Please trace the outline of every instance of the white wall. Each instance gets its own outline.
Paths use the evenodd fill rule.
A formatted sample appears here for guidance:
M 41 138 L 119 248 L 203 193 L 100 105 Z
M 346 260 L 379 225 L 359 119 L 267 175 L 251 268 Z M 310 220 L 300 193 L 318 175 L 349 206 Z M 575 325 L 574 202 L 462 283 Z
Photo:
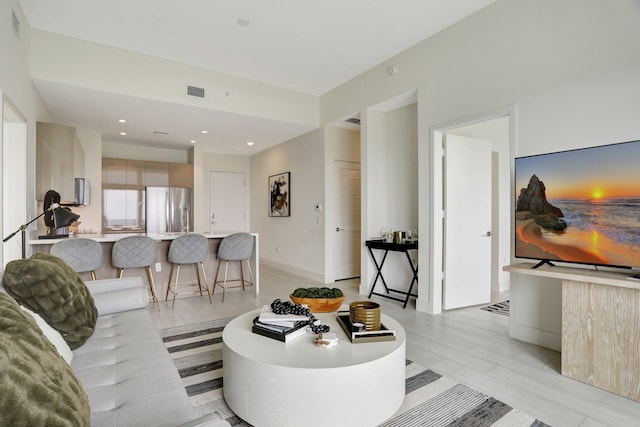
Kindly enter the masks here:
M 251 230 L 260 233 L 260 253 L 262 261 L 320 281 L 324 281 L 325 265 L 325 232 L 324 227 L 326 210 L 321 213 L 320 224 L 317 223 L 317 213 L 313 210 L 316 203 L 324 204 L 325 178 L 325 156 L 324 129 L 313 131 L 293 140 L 257 154 L 251 157 Z M 269 197 L 268 177 L 276 174 L 291 171 L 290 196 L 290 217 L 269 217 Z
M 26 181 L 26 191 L 22 198 L 27 214 L 24 222 L 31 219 L 36 215 L 35 178 L 35 137 L 36 121 L 50 121 L 51 119 L 41 100 L 35 91 L 29 77 L 29 54 L 31 41 L 29 25 L 17 0 L 9 0 L 0 2 L 0 29 L 0 52 L 2 56 L 0 63 L 0 92 L 4 102 L 11 103 L 16 113 L 23 117 L 27 124 L 27 145 L 26 149 L 27 159 L 22 176 L 12 176 L 11 179 L 22 179 Z M 21 31 L 20 39 L 15 35 L 12 28 L 12 11 L 14 11 L 20 23 Z M 3 226 L 1 233 L 4 237 L 14 231 L 13 229 L 5 230 Z M 28 229 L 30 233 L 36 227 L 32 226 Z M 3 210 L 10 208 L 3 203 Z M 16 224 L 16 229 L 22 224 Z M 13 238 L 20 240 L 19 236 Z
M 595 0 L 499 0 L 490 6 L 322 96 L 321 101 L 321 121 L 328 122 L 356 111 L 365 111 L 362 124 L 377 112 L 367 112 L 368 107 L 407 91 L 417 90 L 417 120 L 419 152 L 419 217 L 420 241 L 427 245 L 439 220 L 431 213 L 433 189 L 437 182 L 430 171 L 435 161 L 430 131 L 441 123 L 464 122 L 465 118 L 514 105 L 515 142 L 510 155 L 518 156 L 633 139 L 640 137 L 640 125 L 637 120 L 640 112 L 640 44 L 630 41 L 640 39 L 640 2 L 629 0 L 606 2 Z M 431 243 L 419 254 L 420 274 L 420 297 L 417 304 L 419 310 L 433 312 L 435 289 L 439 284 L 430 276 L 434 263 L 432 256 L 441 249 Z M 372 199 L 382 184 L 378 172 L 363 164 L 365 200 L 364 227 L 374 234 L 381 220 Z M 535 315 L 518 320 L 531 329 L 557 333 L 539 319 L 551 317 L 559 294 L 546 287 L 541 298 L 529 298 L 540 302 Z M 373 162 L 384 149 L 377 137 L 378 131 L 363 126 L 363 161 Z M 514 285 L 512 277 L 511 290 L 528 301 L 527 290 Z M 399 67 L 399 73 L 392 77 L 385 71 L 392 63 Z M 378 194 L 376 198 L 387 201 L 389 194 Z M 386 193 L 394 190 L 387 186 Z

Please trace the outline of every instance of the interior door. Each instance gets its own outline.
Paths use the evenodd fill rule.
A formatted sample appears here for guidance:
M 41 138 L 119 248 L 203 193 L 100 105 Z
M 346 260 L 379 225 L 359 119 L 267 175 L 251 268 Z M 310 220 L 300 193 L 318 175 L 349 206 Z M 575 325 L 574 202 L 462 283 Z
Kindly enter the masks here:
M 333 248 L 333 260 L 334 280 L 340 280 L 360 276 L 361 209 L 360 205 L 361 195 L 361 179 L 360 164 L 355 162 L 334 161 L 333 186 L 335 205 L 333 216 L 334 231 Z
M 443 309 L 450 309 L 486 303 L 490 301 L 491 293 L 491 229 L 492 219 L 491 142 L 478 139 L 449 134 L 445 135 L 444 181 L 444 258 Z
M 246 231 L 245 194 L 245 177 L 243 173 L 210 171 L 210 193 L 209 197 L 210 211 L 209 209 L 210 229 L 210 233 Z

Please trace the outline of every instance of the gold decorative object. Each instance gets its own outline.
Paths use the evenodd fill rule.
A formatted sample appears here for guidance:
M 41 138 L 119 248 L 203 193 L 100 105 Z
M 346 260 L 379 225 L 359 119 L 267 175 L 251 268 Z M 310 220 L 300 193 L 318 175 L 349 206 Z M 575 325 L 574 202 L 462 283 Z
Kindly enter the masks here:
M 350 320 L 352 324 L 357 322 L 365 324 L 365 330 L 369 331 L 380 330 L 380 305 L 372 301 L 357 301 L 350 304 Z

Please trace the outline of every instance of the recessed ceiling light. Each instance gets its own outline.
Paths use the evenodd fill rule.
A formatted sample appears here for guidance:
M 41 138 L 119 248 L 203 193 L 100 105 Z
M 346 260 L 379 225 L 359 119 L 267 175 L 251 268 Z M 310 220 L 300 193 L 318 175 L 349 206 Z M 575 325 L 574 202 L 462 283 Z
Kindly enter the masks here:
M 162 136 L 166 136 L 170 134 L 169 133 L 165 131 L 153 131 L 154 135 Z
M 125 132 L 120 132 L 121 137 L 122 136 L 126 136 L 128 134 Z
M 249 146 L 253 146 L 254 144 L 254 142 L 252 141 L 248 141 L 246 144 Z
M 206 130 L 201 130 L 202 135 L 203 134 L 207 134 L 209 132 Z
M 191 140 L 190 143 L 195 144 L 196 142 L 196 140 Z
M 118 122 L 121 123 L 126 123 L 126 120 L 124 119 L 119 119 Z

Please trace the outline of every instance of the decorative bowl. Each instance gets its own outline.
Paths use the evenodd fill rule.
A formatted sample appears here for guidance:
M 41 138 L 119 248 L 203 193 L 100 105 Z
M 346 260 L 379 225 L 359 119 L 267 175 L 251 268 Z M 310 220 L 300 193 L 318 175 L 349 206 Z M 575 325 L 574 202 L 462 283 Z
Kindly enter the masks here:
M 345 295 L 335 298 L 308 298 L 296 297 L 290 294 L 290 298 L 292 302 L 296 304 L 307 305 L 312 313 L 324 313 L 337 311 L 343 303 L 346 297 Z

